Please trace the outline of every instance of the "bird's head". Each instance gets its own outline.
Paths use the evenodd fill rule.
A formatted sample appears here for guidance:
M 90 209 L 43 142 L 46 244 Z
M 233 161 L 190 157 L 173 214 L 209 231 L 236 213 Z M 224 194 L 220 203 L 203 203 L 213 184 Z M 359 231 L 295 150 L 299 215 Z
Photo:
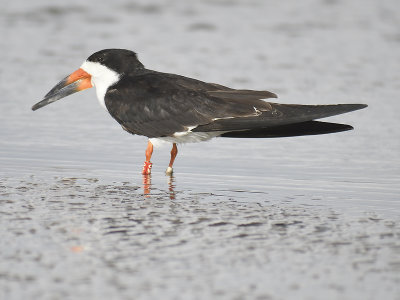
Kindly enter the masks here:
M 105 92 L 108 87 L 118 81 L 121 75 L 126 74 L 140 70 L 144 68 L 133 51 L 122 49 L 106 49 L 97 52 L 88 57 L 83 63 L 80 68 L 63 79 L 46 94 L 43 100 L 35 104 L 32 108 L 32 110 L 36 110 L 51 103 L 61 99 L 72 94 L 95 86 L 97 90 L 101 89 Z

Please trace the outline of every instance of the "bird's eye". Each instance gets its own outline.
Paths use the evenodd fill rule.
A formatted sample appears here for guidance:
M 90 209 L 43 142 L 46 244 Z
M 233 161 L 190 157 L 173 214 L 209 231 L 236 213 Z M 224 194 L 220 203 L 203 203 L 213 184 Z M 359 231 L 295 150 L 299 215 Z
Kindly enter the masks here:
M 100 56 L 99 58 L 98 56 L 98 62 L 103 62 L 104 61 L 104 57 Z

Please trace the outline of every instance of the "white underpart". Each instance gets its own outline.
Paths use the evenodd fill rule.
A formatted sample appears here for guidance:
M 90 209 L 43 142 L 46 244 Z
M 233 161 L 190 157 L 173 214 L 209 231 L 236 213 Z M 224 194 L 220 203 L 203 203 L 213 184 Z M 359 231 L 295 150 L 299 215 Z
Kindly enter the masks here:
M 107 110 L 105 103 L 105 95 L 108 88 L 119 80 L 119 75 L 118 73 L 99 63 L 95 62 L 86 61 L 79 67 L 86 72 L 91 75 L 91 84 L 95 87 L 96 91 L 97 97 L 101 105 Z
M 215 137 L 219 136 L 225 132 L 218 131 L 210 132 L 195 132 L 189 131 L 194 128 L 196 127 L 191 127 L 191 129 L 185 132 L 177 132 L 172 135 L 172 136 L 167 137 L 151 138 L 149 139 L 154 146 L 157 147 L 167 144 L 174 143 L 182 144 L 183 143 L 193 143 L 210 140 L 211 139 Z

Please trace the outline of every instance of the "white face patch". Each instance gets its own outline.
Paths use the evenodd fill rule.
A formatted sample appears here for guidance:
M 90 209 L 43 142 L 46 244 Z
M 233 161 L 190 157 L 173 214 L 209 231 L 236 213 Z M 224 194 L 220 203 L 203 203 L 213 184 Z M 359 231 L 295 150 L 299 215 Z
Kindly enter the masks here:
M 99 63 L 95 62 L 86 61 L 79 67 L 86 72 L 91 75 L 91 81 L 92 85 L 96 88 L 97 97 L 101 105 L 107 110 L 104 99 L 106 92 L 108 88 L 119 80 L 119 74 L 105 66 Z

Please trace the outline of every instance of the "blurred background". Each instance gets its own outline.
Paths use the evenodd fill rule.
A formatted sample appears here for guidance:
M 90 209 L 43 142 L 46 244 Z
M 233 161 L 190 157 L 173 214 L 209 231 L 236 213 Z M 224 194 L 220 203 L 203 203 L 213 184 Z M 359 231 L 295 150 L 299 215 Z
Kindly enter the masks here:
M 4 245 L 0 252 L 0 299 L 46 299 L 133 299 L 137 298 L 201 299 L 220 298 L 235 299 L 395 299 L 399 297 L 400 120 L 398 113 L 400 106 L 400 3 L 394 0 L 306 0 L 302 1 L 236 0 L 95 1 L 1 0 L 0 21 L 0 92 L 0 222 Z M 236 88 L 268 90 L 278 94 L 277 102 L 305 104 L 364 103 L 370 105 L 367 109 L 335 117 L 329 121 L 354 125 L 354 131 L 322 136 L 263 140 L 215 139 L 207 143 L 182 145 L 175 165 L 176 176 L 167 179 L 163 174 L 169 158 L 169 148 L 155 149 L 153 175 L 147 182 L 140 174 L 147 138 L 126 134 L 98 103 L 93 89 L 76 94 L 35 112 L 30 109 L 61 79 L 77 69 L 90 54 L 103 48 L 125 48 L 135 51 L 146 68 L 187 76 Z

